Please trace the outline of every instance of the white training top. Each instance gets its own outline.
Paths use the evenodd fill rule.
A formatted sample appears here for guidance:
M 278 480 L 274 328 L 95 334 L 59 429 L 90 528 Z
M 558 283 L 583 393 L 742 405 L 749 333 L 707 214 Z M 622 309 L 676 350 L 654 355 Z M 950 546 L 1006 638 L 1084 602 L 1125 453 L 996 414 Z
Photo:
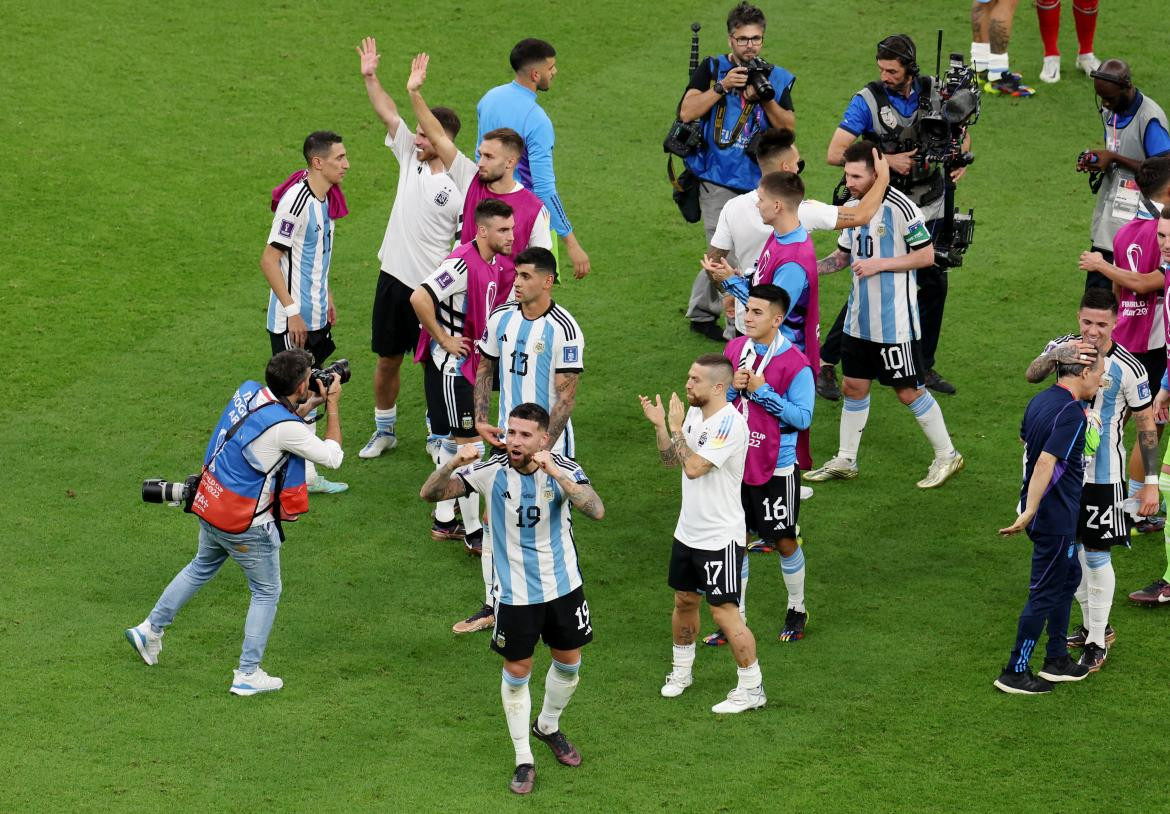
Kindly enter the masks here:
M 387 134 L 385 142 L 400 163 L 397 190 L 382 244 L 378 253 L 382 272 L 390 274 L 413 290 L 448 256 L 458 236 L 458 227 L 464 201 L 464 187 L 460 187 L 450 171 L 435 173 L 417 158 L 413 133 L 401 119 L 394 134 Z
M 738 410 L 729 403 L 704 422 L 701 408 L 691 406 L 684 420 L 683 433 L 689 448 L 713 464 L 713 468 L 694 480 L 682 473 L 682 497 L 680 514 L 674 533 L 676 539 L 689 547 L 704 550 L 722 550 L 732 542 L 740 546 L 745 545 L 745 518 L 741 501 L 741 491 L 748 441 L 747 423 Z

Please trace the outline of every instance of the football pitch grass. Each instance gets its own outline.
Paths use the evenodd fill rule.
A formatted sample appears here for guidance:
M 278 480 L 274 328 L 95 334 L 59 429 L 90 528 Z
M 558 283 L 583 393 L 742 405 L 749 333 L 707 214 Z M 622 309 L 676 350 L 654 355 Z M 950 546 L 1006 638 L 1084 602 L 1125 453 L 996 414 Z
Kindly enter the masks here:
M 1169 753 L 1158 732 L 1170 699 L 1164 669 L 1167 616 L 1128 605 L 1124 596 L 1163 572 L 1161 537 L 1141 537 L 1117 555 L 1116 644 L 1102 672 L 1041 698 L 1005 697 L 990 686 L 1009 653 L 1027 584 L 1029 542 L 994 534 L 1013 519 L 1020 474 L 1019 417 L 1032 393 L 1022 371 L 1049 338 L 1072 330 L 1093 201 L 1073 159 L 1101 141 L 1089 80 L 1074 71 L 1073 15 L 1065 2 L 1063 82 L 1026 101 L 986 98 L 959 204 L 976 208 L 976 243 L 952 281 L 938 367 L 960 390 L 939 403 L 968 468 L 939 491 L 916 490 L 931 453 L 913 418 L 888 391 L 876 390 L 855 481 L 821 485 L 801 513 L 808 567 L 809 636 L 795 645 L 775 641 L 786 599 L 775 556 L 754 556 L 748 606 L 770 703 L 762 711 L 720 718 L 708 711 L 736 681 L 730 652 L 699 648 L 694 685 L 678 700 L 658 697 L 671 655 L 666 561 L 678 508 L 679 474 L 662 470 L 636 394 L 681 391 L 689 361 L 717 346 L 688 332 L 681 313 L 704 241 L 700 227 L 684 224 L 670 201 L 660 145 L 684 81 L 690 21 L 703 22 L 703 54 L 721 50 L 728 1 L 685 4 L 572 3 L 238 4 L 212 0 L 197 7 L 49 3 L 4 8 L 5 242 L 0 309 L 9 356 L 4 375 L 12 421 L 0 450 L 0 534 L 7 563 L 0 587 L 1 811 L 151 810 L 450 811 L 544 810 L 1115 811 L 1158 805 Z M 463 114 L 462 150 L 474 150 L 474 104 L 485 89 L 510 79 L 505 55 L 517 38 L 537 35 L 556 44 L 561 74 L 541 101 L 556 125 L 559 190 L 595 271 L 556 290 L 588 337 L 575 421 L 581 463 L 608 507 L 605 521 L 574 526 L 597 640 L 585 649 L 580 686 L 562 721 L 585 761 L 568 770 L 536 742 L 537 790 L 524 802 L 506 791 L 513 758 L 499 699 L 500 663 L 481 634 L 455 638 L 449 625 L 475 608 L 482 589 L 479 567 L 456 543 L 432 542 L 418 488 L 428 472 L 419 369 L 406 370 L 399 412 L 399 449 L 370 462 L 356 456 L 373 427 L 368 317 L 397 168 L 366 98 L 353 48 L 367 34 L 379 38 L 382 83 L 400 103 L 412 53 L 433 54 L 425 97 Z M 284 595 L 263 666 L 287 682 L 281 692 L 243 700 L 227 693 L 239 649 L 248 588 L 231 564 L 176 619 L 156 668 L 145 667 L 122 638 L 195 551 L 195 520 L 137 498 L 143 477 L 182 478 L 198 466 L 209 430 L 236 384 L 263 373 L 267 290 L 257 262 L 270 222 L 268 191 L 298 165 L 303 135 L 321 127 L 343 133 L 353 167 L 344 185 L 352 213 L 337 225 L 332 281 L 340 317 L 334 339 L 355 370 L 342 402 L 347 495 L 314 498 L 312 512 L 290 528 L 283 554 Z M 826 144 L 851 94 L 874 77 L 874 41 L 899 30 L 915 37 L 924 71 L 933 71 L 935 29 L 946 29 L 946 50 L 968 51 L 968 4 L 966 2 L 763 4 L 771 24 L 763 55 L 799 75 L 794 95 L 809 195 L 827 200 L 839 173 L 822 164 Z M 1140 89 L 1169 104 L 1162 20 L 1138 0 L 1103 2 L 1096 54 L 1128 58 Z M 1035 83 L 1041 52 L 1033 10 L 1022 2 L 1011 47 L 1014 67 Z M 819 460 L 835 452 L 840 405 L 817 400 L 812 446 Z M 839 273 L 822 290 L 826 328 L 849 283 Z M 531 683 L 536 714 L 549 656 L 539 650 Z M 816 238 L 823 257 L 834 237 Z

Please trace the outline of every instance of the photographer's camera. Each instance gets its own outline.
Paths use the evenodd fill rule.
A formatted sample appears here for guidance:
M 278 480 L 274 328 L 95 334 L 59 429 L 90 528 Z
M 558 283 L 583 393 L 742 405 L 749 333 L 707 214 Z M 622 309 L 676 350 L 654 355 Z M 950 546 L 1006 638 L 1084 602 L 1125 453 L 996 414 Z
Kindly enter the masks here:
M 159 478 L 144 480 L 142 486 L 142 501 L 149 503 L 163 503 L 174 506 L 182 506 L 185 512 L 192 513 L 192 505 L 201 477 L 198 473 L 188 476 L 183 482 L 172 482 Z

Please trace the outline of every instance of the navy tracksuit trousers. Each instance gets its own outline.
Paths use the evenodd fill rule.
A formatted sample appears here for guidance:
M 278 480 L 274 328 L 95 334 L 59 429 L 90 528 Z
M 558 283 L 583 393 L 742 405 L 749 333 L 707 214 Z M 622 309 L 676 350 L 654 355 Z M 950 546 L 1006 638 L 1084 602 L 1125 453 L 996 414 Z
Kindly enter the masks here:
M 1067 635 L 1072 600 L 1081 578 L 1081 568 L 1077 554 L 1077 545 L 1073 536 L 1051 535 L 1036 531 L 1027 531 L 1033 545 L 1033 551 L 1028 600 L 1020 616 L 1016 643 L 1007 666 L 1008 671 L 1026 672 L 1035 645 L 1046 624 L 1048 633 L 1047 658 L 1055 659 L 1067 656 Z

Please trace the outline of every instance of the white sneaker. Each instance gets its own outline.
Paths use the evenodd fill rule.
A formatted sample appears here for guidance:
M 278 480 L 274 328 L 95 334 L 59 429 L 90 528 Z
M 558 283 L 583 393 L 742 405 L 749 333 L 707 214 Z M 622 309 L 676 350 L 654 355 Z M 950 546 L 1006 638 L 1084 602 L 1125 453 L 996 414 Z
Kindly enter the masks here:
M 1090 75 L 1100 67 L 1101 61 L 1095 56 L 1093 52 L 1087 52 L 1089 53 L 1079 54 L 1076 59 L 1076 67 L 1081 70 L 1087 75 Z
M 811 498 L 814 494 L 814 490 L 810 487 L 801 485 L 800 490 L 800 497 L 801 501 L 805 501 Z
M 734 714 L 749 710 L 763 707 L 766 703 L 766 698 L 762 684 L 761 686 L 751 689 L 736 688 L 729 692 L 726 699 L 712 707 L 712 712 L 719 714 Z
M 359 457 L 366 459 L 370 459 L 378 457 L 384 452 L 393 449 L 397 446 L 397 438 L 395 432 L 389 432 L 375 431 L 365 446 L 359 452 Z
M 126 638 L 139 654 L 147 665 L 156 665 L 162 648 L 162 640 L 163 632 L 154 635 L 148 619 L 138 626 L 124 630 L 124 634 Z
M 942 485 L 952 476 L 965 467 L 965 460 L 961 454 L 955 451 L 952 457 L 940 460 L 936 458 L 932 463 L 925 478 L 917 482 L 917 486 L 922 489 L 936 488 Z
M 1060 79 L 1060 55 L 1054 55 L 1043 57 L 1043 65 L 1039 75 L 1040 80 L 1046 83 L 1057 83 Z
M 668 698 L 672 698 L 680 696 L 684 691 L 688 687 L 693 683 L 693 676 L 690 672 L 683 674 L 673 671 L 667 675 L 665 682 L 660 691 L 662 696 Z
M 233 682 L 230 688 L 231 693 L 240 696 L 250 696 L 258 693 L 279 690 L 284 686 L 281 678 L 268 675 L 262 668 L 258 667 L 252 672 L 246 674 L 237 669 L 233 671 Z
M 847 480 L 857 478 L 859 469 L 854 461 L 841 457 L 834 457 L 818 468 L 803 474 L 803 480 L 810 482 L 822 482 L 837 479 Z

